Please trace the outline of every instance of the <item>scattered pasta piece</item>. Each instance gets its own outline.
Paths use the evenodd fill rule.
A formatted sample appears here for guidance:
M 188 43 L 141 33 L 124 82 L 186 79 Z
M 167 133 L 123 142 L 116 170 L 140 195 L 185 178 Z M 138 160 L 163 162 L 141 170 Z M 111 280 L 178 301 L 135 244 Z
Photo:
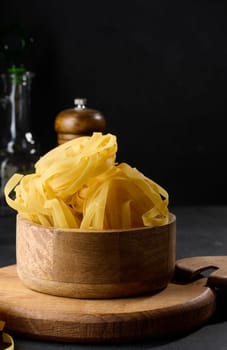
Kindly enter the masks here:
M 22 216 L 34 222 L 44 226 L 64 228 L 76 228 L 96 230 L 115 229 L 123 229 L 146 226 L 160 226 L 168 223 L 168 194 L 163 188 L 134 168 L 125 163 L 116 164 L 117 141 L 115 136 L 111 134 L 92 133 L 94 135 L 74 139 L 55 148 L 42 157 L 36 164 L 34 173 L 27 175 L 14 174 L 5 186 L 5 194 L 8 205 L 17 211 Z M 16 198 L 11 199 L 11 194 L 14 189 Z
M 0 348 L 4 349 L 3 348 L 3 347 L 1 347 L 2 342 L 4 346 L 4 347 L 5 350 L 14 350 L 14 341 L 12 337 L 7 333 L 6 334 L 3 330 L 5 325 L 5 322 L 0 320 L 0 334 L 2 339 L 0 339 Z

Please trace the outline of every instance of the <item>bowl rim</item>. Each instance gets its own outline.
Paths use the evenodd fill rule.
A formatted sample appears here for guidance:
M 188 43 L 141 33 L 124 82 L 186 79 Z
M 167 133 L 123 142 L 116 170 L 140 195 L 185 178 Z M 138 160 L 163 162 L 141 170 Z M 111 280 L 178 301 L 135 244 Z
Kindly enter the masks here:
M 147 226 L 137 227 L 122 229 L 107 229 L 101 230 L 91 229 L 71 228 L 63 228 L 51 226 L 44 226 L 40 224 L 32 222 L 26 218 L 24 218 L 21 214 L 17 214 L 17 223 L 18 225 L 18 221 L 22 221 L 26 222 L 26 223 L 38 228 L 42 228 L 42 230 L 49 231 L 71 233 L 97 233 L 101 234 L 108 233 L 132 232 L 140 231 L 159 230 L 168 226 L 176 222 L 176 216 L 173 212 L 169 212 L 169 221 L 167 224 L 158 226 Z

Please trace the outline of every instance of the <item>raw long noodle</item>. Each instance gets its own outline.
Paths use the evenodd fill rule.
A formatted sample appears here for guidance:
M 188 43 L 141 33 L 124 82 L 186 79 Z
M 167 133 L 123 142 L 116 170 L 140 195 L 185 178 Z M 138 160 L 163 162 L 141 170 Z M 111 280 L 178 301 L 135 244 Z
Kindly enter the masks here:
M 14 350 L 14 341 L 12 337 L 7 333 L 6 334 L 3 330 L 5 325 L 5 322 L 0 320 L 0 332 L 2 340 L 1 338 L 0 343 L 0 348 L 2 343 L 4 344 L 4 349 L 7 350 Z
M 63 228 L 75 228 L 99 230 L 108 229 L 125 229 L 133 227 L 164 225 L 168 223 L 168 193 L 159 185 L 126 163 L 116 164 L 117 141 L 115 135 L 109 134 L 93 133 L 92 137 L 81 137 L 67 142 L 55 148 L 42 157 L 36 164 L 34 173 L 27 175 L 14 174 L 5 187 L 5 194 L 8 205 L 29 220 L 42 225 Z M 15 199 L 10 198 L 10 194 L 15 188 Z

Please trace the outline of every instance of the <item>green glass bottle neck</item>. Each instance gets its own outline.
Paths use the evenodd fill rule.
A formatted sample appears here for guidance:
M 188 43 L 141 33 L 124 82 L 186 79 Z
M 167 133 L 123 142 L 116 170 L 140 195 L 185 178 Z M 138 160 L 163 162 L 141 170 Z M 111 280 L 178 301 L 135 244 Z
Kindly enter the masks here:
M 18 74 L 20 75 L 25 73 L 26 71 L 26 69 L 25 68 L 21 66 L 20 67 L 14 66 L 12 66 L 7 69 L 7 73 L 12 74 Z
M 7 69 L 7 74 L 12 83 L 15 83 L 17 85 L 23 84 L 25 79 L 27 78 L 28 73 L 24 67 L 20 67 L 12 66 L 11 67 Z

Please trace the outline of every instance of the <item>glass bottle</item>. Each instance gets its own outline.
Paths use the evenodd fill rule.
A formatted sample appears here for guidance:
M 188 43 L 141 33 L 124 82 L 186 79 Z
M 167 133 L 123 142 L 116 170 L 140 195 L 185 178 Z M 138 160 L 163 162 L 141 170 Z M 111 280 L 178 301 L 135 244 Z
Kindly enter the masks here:
M 14 173 L 28 174 L 34 171 L 34 165 L 39 157 L 39 146 L 33 137 L 30 127 L 30 97 L 33 74 L 22 67 L 12 67 L 8 69 L 7 73 L 1 75 L 2 81 L 3 94 L 0 99 L 0 215 L 5 215 L 10 214 L 11 210 L 6 203 L 4 193 L 5 184 Z

